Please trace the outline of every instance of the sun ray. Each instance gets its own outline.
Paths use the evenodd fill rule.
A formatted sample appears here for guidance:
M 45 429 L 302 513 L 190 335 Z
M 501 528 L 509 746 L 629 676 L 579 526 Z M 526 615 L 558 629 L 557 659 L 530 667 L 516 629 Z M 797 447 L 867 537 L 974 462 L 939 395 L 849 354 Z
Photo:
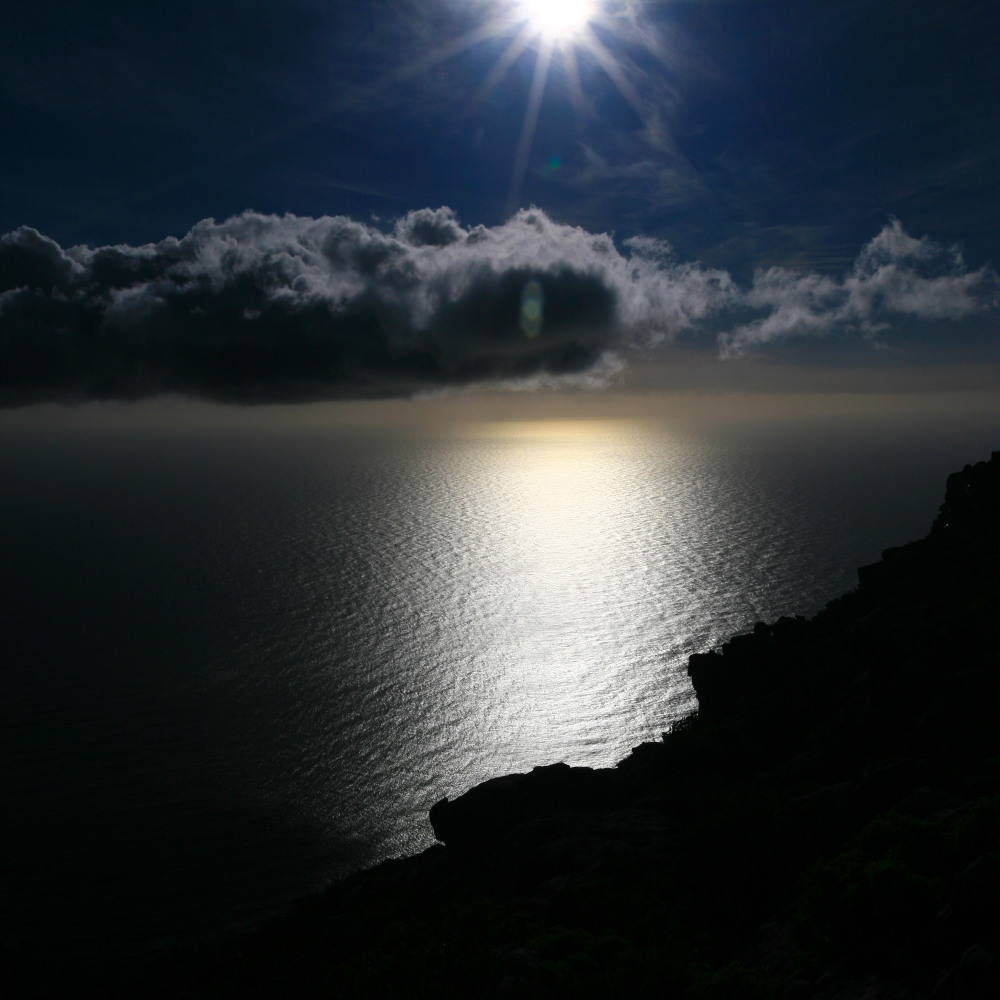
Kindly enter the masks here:
M 636 113 L 645 126 L 653 143 L 663 148 L 669 146 L 658 117 L 643 100 L 614 57 L 592 30 L 588 26 L 583 33 L 586 46 L 619 92 Z
M 309 112 L 288 120 L 276 127 L 257 134 L 251 139 L 231 149 L 227 155 L 213 160 L 215 164 L 235 162 L 319 123 L 342 111 L 359 106 L 377 96 L 388 87 L 416 76 L 488 40 L 510 31 L 511 23 L 509 17 L 496 16 L 446 43 L 344 95 L 328 101 Z M 176 174 L 149 191 L 148 198 L 175 187 L 204 168 L 204 161 L 199 161 L 197 165 Z
M 490 72 L 469 98 L 466 107 L 466 114 L 471 113 L 496 87 L 533 40 L 534 34 L 529 26 L 526 24 L 521 26 L 520 30 L 497 60 Z
M 652 142 L 666 151 L 673 148 L 655 109 L 644 102 L 630 78 L 628 65 L 619 61 L 595 32 L 595 27 L 616 37 L 634 39 L 634 30 L 620 31 L 622 22 L 635 29 L 637 15 L 630 0 L 613 5 L 604 0 L 496 0 L 502 8 L 476 26 L 360 86 L 342 92 L 310 110 L 231 148 L 223 162 L 236 161 L 262 148 L 277 143 L 340 112 L 364 112 L 390 88 L 418 76 L 491 40 L 507 36 L 502 52 L 466 102 L 464 114 L 469 115 L 495 89 L 529 48 L 534 47 L 534 71 L 513 165 L 507 203 L 508 215 L 519 208 L 546 86 L 555 56 L 560 58 L 579 129 L 596 111 L 586 95 L 581 55 L 589 54 L 638 116 Z M 205 167 L 203 162 L 168 179 L 148 196 L 175 186 Z M 645 38 L 641 39 L 654 56 L 663 60 L 664 53 Z
M 575 47 L 571 47 L 564 52 L 564 60 L 570 98 L 576 115 L 578 127 L 588 113 L 588 103 L 585 96 L 580 75 L 579 66 Z
M 422 56 L 377 79 L 364 88 L 365 92 L 380 89 L 384 86 L 411 78 L 474 47 L 482 42 L 504 33 L 510 29 L 510 21 L 501 17 L 496 17 L 477 27 L 468 31 L 447 43 L 438 46 Z
M 527 165 L 534 139 L 540 108 L 552 55 L 552 44 L 544 41 L 539 48 L 527 106 L 514 164 L 507 207 L 507 217 L 512 216 L 519 206 Z

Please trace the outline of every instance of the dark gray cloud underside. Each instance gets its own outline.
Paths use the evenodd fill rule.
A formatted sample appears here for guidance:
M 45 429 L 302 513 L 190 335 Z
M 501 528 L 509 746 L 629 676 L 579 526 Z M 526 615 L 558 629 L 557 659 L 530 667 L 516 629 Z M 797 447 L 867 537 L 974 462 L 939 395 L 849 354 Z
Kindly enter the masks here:
M 131 400 L 169 393 L 240 403 L 396 396 L 444 386 L 586 372 L 615 350 L 677 338 L 717 339 L 724 354 L 741 353 L 783 340 L 850 337 L 877 341 L 901 324 L 919 322 L 932 330 L 997 311 L 997 281 L 990 269 L 968 270 L 957 250 L 910 237 L 895 220 L 861 251 L 852 269 L 840 279 L 773 268 L 757 273 L 751 285 L 740 288 L 726 272 L 677 262 L 665 243 L 633 238 L 620 250 L 609 236 L 555 223 L 539 210 L 520 212 L 501 227 L 464 229 L 449 209 L 424 210 L 405 215 L 390 233 L 342 217 L 308 218 L 247 213 L 219 223 L 206 219 L 182 238 L 139 247 L 64 248 L 26 226 L 0 237 L 0 405 L 111 399 Z
M 236 280 L 221 291 L 202 288 L 186 290 L 163 302 L 142 321 L 141 333 L 109 323 L 100 305 L 22 289 L 6 297 L 0 331 L 0 402 L 10 406 L 34 402 L 97 399 L 133 400 L 171 392 L 227 402 L 249 403 L 408 395 L 428 388 L 536 375 L 577 373 L 593 366 L 606 348 L 614 317 L 614 295 L 597 281 L 567 272 L 546 276 L 546 323 L 537 337 L 529 340 L 520 328 L 521 292 L 535 274 L 519 270 L 473 287 L 457 301 L 442 308 L 425 329 L 413 329 L 409 316 L 369 294 L 334 312 L 323 302 L 288 305 L 270 300 L 252 280 Z
M 90 399 L 138 399 L 166 392 L 234 402 L 285 401 L 404 395 L 432 387 L 586 371 L 602 356 L 615 336 L 616 295 L 600 274 L 582 271 L 553 253 L 539 257 L 537 243 L 551 242 L 538 229 L 551 224 L 541 216 L 525 227 L 528 238 L 493 247 L 488 231 L 463 232 L 446 209 L 407 215 L 392 236 L 344 219 L 309 220 L 245 215 L 222 224 L 203 223 L 184 238 L 146 247 L 62 248 L 28 227 L 0 237 L 0 402 L 7 405 Z M 543 320 L 527 333 L 522 320 L 524 291 L 534 281 L 543 291 Z

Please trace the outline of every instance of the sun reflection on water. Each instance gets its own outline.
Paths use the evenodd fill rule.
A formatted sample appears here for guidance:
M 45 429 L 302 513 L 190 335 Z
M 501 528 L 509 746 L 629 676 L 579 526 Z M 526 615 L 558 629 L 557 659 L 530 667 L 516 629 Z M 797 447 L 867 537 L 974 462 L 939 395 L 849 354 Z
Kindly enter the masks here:
M 655 606 L 658 588 L 645 548 L 649 540 L 641 526 L 653 509 L 642 497 L 657 484 L 648 481 L 648 467 L 636 459 L 634 436 L 642 434 L 642 426 L 625 421 L 582 420 L 578 421 L 519 421 L 481 425 L 477 434 L 491 444 L 495 526 L 505 541 L 489 584 L 488 604 L 508 609 L 509 618 L 494 620 L 491 647 L 480 666 L 491 674 L 504 709 L 493 721 L 521 767 L 554 759 L 576 758 L 573 762 L 607 763 L 608 738 L 617 723 L 634 738 L 636 704 L 649 694 L 636 688 L 650 679 L 649 665 L 662 654 L 657 633 L 642 635 L 640 618 Z
M 637 744 L 658 735 L 695 707 L 685 667 L 689 653 L 707 648 L 733 629 L 731 621 L 713 615 L 717 602 L 733 603 L 718 587 L 726 571 L 712 564 L 715 532 L 732 506 L 712 494 L 712 474 L 697 447 L 670 429 L 642 421 L 582 419 L 466 423 L 441 434 L 394 443 L 366 457 L 365 504 L 349 504 L 350 525 L 321 512 L 322 533 L 342 546 L 346 531 L 352 547 L 333 559 L 335 549 L 315 549 L 315 572 L 331 582 L 315 593 L 334 597 L 326 612 L 328 642 L 315 658 L 317 702 L 328 721 L 315 751 L 317 765 L 330 758 L 347 778 L 329 782 L 337 796 L 316 804 L 344 824 L 365 816 L 358 837 L 385 831 L 377 849 L 389 854 L 424 846 L 426 810 L 443 795 L 455 795 L 490 777 L 561 761 L 575 765 L 612 766 Z

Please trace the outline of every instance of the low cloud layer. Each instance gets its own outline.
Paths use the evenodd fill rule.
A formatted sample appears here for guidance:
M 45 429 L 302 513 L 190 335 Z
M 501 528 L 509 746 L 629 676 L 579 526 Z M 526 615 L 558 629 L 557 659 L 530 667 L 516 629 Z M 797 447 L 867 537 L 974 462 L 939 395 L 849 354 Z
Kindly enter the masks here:
M 750 287 L 740 286 L 724 271 L 677 262 L 666 243 L 637 237 L 617 246 L 611 237 L 556 223 L 539 210 L 522 211 L 502 226 L 464 228 L 450 209 L 412 211 L 387 231 L 342 217 L 267 216 L 248 212 L 220 223 L 204 220 L 183 237 L 148 245 L 65 248 L 26 226 L 0 237 L 0 405 L 141 398 L 169 392 L 238 403 L 404 395 L 440 387 L 505 380 L 550 381 L 551 377 L 614 370 L 613 353 L 676 339 L 718 339 L 723 355 L 745 352 L 779 340 L 841 333 L 874 340 L 902 323 L 961 320 L 998 309 L 997 279 L 989 269 L 968 270 L 957 251 L 910 237 L 895 220 L 863 249 L 850 273 L 839 279 L 778 269 L 758 273 Z

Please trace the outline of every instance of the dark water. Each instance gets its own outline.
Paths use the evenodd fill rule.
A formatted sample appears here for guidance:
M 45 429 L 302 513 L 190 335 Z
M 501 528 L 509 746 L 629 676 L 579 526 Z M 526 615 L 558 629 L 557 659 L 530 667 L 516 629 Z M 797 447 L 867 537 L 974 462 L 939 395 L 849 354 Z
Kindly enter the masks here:
M 596 421 L 486 425 L 423 433 L 312 427 L 9 432 L 0 437 L 2 701 L 5 888 L 4 943 L 16 949 L 38 943 L 78 960 L 164 948 L 242 926 L 351 870 L 431 843 L 426 811 L 434 801 L 494 775 L 559 760 L 606 766 L 695 707 L 684 669 L 687 657 L 764 618 L 811 612 L 854 583 L 854 568 L 877 558 L 882 548 L 925 534 L 942 496 L 946 473 L 997 448 L 996 427 L 960 417 L 890 421 L 701 427 Z

